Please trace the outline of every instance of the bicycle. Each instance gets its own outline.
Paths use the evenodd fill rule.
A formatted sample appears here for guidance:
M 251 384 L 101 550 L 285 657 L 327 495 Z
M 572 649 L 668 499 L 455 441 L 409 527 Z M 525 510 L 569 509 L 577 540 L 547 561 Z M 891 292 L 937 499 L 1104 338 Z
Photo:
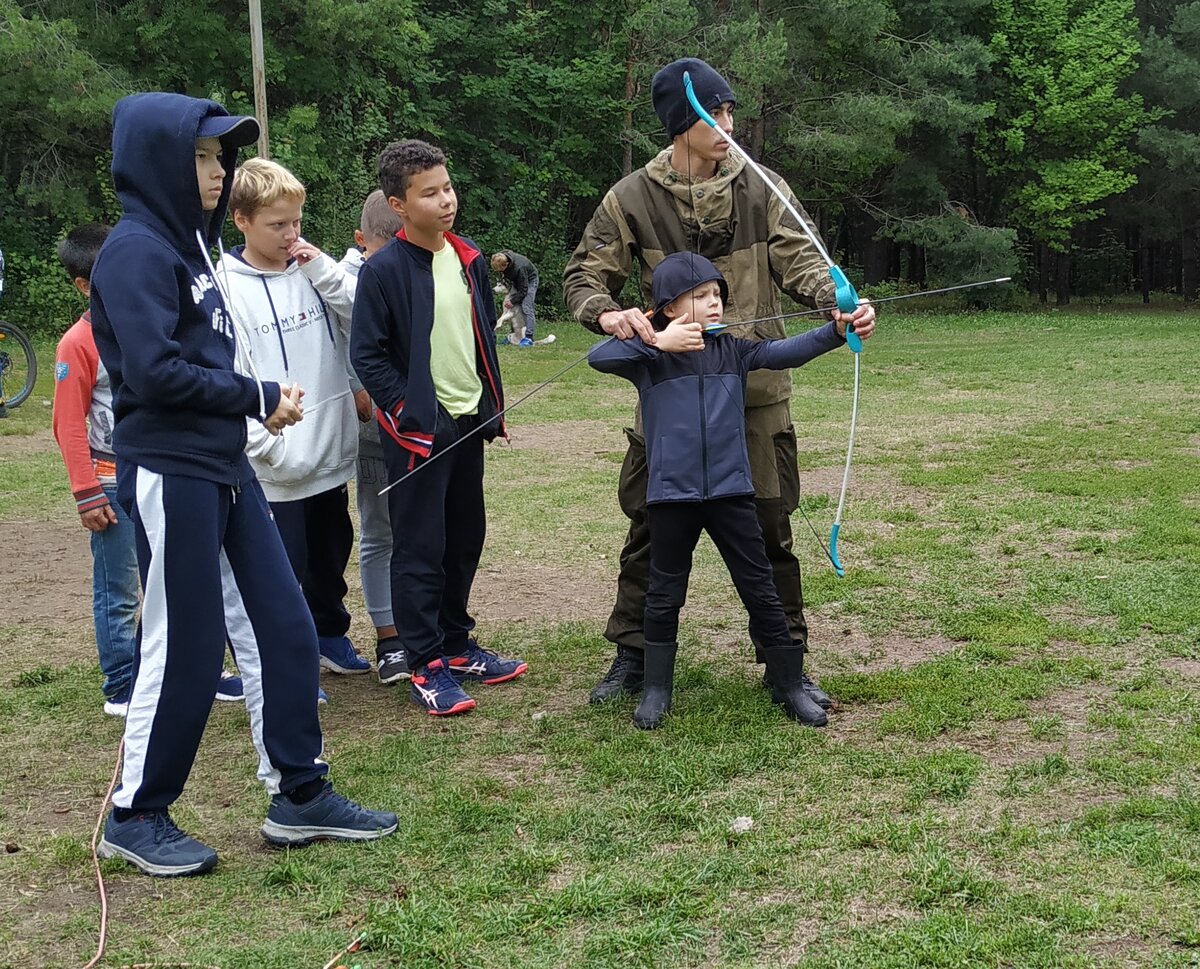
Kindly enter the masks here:
M 17 407 L 29 397 L 33 390 L 37 374 L 37 364 L 33 346 L 24 332 L 16 325 L 0 321 L 0 417 L 6 417 L 8 409 Z M 0 249 L 0 296 L 3 292 L 5 273 L 4 253 Z

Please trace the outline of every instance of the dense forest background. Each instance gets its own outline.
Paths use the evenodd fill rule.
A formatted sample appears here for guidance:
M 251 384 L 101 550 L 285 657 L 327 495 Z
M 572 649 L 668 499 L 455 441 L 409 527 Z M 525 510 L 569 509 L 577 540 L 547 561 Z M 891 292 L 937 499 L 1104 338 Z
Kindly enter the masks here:
M 515 247 L 541 264 L 546 300 L 558 303 L 557 276 L 604 189 L 667 143 L 649 103 L 649 77 L 676 56 L 701 55 L 727 74 L 739 96 L 736 133 L 755 155 L 787 178 L 853 275 L 873 293 L 1013 273 L 1032 300 L 1067 302 L 1073 296 L 1195 299 L 1200 282 L 1197 247 L 1200 177 L 1200 4 L 1165 0 L 617 0 L 600 4 L 566 0 L 266 0 L 264 20 L 272 153 L 308 184 L 305 235 L 337 255 L 348 244 L 381 147 L 397 137 L 425 137 L 447 149 L 461 200 L 460 226 L 486 248 Z M 55 259 L 53 245 L 72 224 L 119 215 L 108 174 L 111 107 L 126 92 L 155 89 L 214 97 L 236 112 L 252 113 L 249 29 L 245 0 L 41 0 L 0 0 L 0 237 L 10 268 L 3 313 L 48 335 L 79 309 Z

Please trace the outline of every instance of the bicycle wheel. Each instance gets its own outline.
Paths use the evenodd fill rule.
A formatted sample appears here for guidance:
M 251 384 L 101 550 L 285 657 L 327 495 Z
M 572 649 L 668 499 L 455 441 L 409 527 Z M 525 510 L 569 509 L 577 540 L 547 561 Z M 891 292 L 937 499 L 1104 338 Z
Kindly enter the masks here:
M 32 346 L 26 335 L 14 325 L 0 322 L 0 402 L 10 408 L 15 408 L 25 401 L 32 392 L 36 380 L 37 370 L 36 357 Z

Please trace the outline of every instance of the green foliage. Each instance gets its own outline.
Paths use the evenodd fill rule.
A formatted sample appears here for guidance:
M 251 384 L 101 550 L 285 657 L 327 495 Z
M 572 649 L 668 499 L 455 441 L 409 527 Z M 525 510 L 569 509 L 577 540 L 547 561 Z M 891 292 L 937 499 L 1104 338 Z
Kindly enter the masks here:
M 955 210 L 939 215 L 902 223 L 888 231 L 897 242 L 907 242 L 923 247 L 926 256 L 927 280 L 931 288 L 969 280 L 1016 276 L 1020 273 L 1021 264 L 1017 254 L 1017 235 L 1015 230 L 977 225 Z M 963 299 L 991 306 L 1001 306 L 1011 300 L 1011 291 L 993 289 L 963 294 Z
M 985 128 L 980 150 L 991 172 L 1004 180 L 1013 223 L 1056 250 L 1066 250 L 1074 227 L 1103 215 L 1102 201 L 1127 190 L 1137 182 L 1133 170 L 1138 160 L 1130 145 L 1138 129 L 1156 115 L 1146 110 L 1141 94 L 1121 95 L 1121 85 L 1136 69 L 1139 50 L 1132 0 L 994 0 L 991 46 L 998 68 L 994 115 Z
M 304 232 L 332 253 L 348 245 L 381 148 L 396 137 L 426 137 L 447 149 L 461 201 L 460 228 L 487 250 L 508 246 L 528 253 L 542 270 L 541 300 L 558 304 L 556 279 L 604 189 L 666 144 L 649 100 L 649 79 L 660 65 L 682 54 L 703 55 L 728 75 L 738 95 L 738 137 L 791 183 L 841 258 L 869 280 L 925 284 L 1022 273 L 1033 240 L 1066 249 L 1078 226 L 1097 218 L 1140 177 L 1145 181 L 1143 221 L 1158 239 L 1178 232 L 1177 213 L 1187 212 L 1199 167 L 1200 3 L 1179 4 L 1167 15 L 1151 10 L 1141 39 L 1129 0 L 834 0 L 819 11 L 774 0 L 633 0 L 601 5 L 554 0 L 435 4 L 425 0 L 316 0 L 263 8 L 272 153 L 308 185 Z M 247 10 L 242 0 L 78 3 L 0 1 L 0 241 L 13 267 L 3 313 L 49 338 L 77 309 L 60 284 L 52 246 L 73 224 L 119 216 L 108 174 L 108 120 L 113 101 L 131 90 L 161 89 L 217 98 L 235 111 L 252 112 Z M 1132 282 L 1110 246 L 1082 266 L 1079 282 L 1089 290 L 1113 291 Z M 1143 41 L 1151 68 L 1134 73 Z M 963 298 L 995 305 L 996 293 Z

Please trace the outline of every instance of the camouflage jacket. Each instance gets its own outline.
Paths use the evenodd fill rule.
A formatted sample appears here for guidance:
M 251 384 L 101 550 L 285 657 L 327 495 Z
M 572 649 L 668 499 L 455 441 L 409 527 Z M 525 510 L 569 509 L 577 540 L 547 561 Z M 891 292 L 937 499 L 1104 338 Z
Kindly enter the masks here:
M 594 332 L 601 332 L 596 318 L 605 311 L 622 308 L 617 298 L 631 274 L 635 257 L 640 265 L 640 288 L 644 307 L 650 306 L 651 278 L 655 266 L 671 252 L 698 252 L 710 259 L 725 276 L 731 290 L 724 321 L 735 322 L 779 314 L 779 289 L 810 308 L 834 303 L 834 288 L 822 257 L 777 198 L 739 156 L 729 155 L 713 178 L 693 181 L 670 166 L 671 149 L 667 148 L 639 170 L 622 179 L 608 192 L 590 221 L 564 272 L 564 298 L 571 315 Z M 757 407 L 785 400 L 791 395 L 791 373 L 762 370 L 748 375 L 747 407 Z M 739 330 L 736 335 L 750 340 L 785 337 L 784 323 L 777 321 Z M 782 177 L 766 170 L 806 218 Z

